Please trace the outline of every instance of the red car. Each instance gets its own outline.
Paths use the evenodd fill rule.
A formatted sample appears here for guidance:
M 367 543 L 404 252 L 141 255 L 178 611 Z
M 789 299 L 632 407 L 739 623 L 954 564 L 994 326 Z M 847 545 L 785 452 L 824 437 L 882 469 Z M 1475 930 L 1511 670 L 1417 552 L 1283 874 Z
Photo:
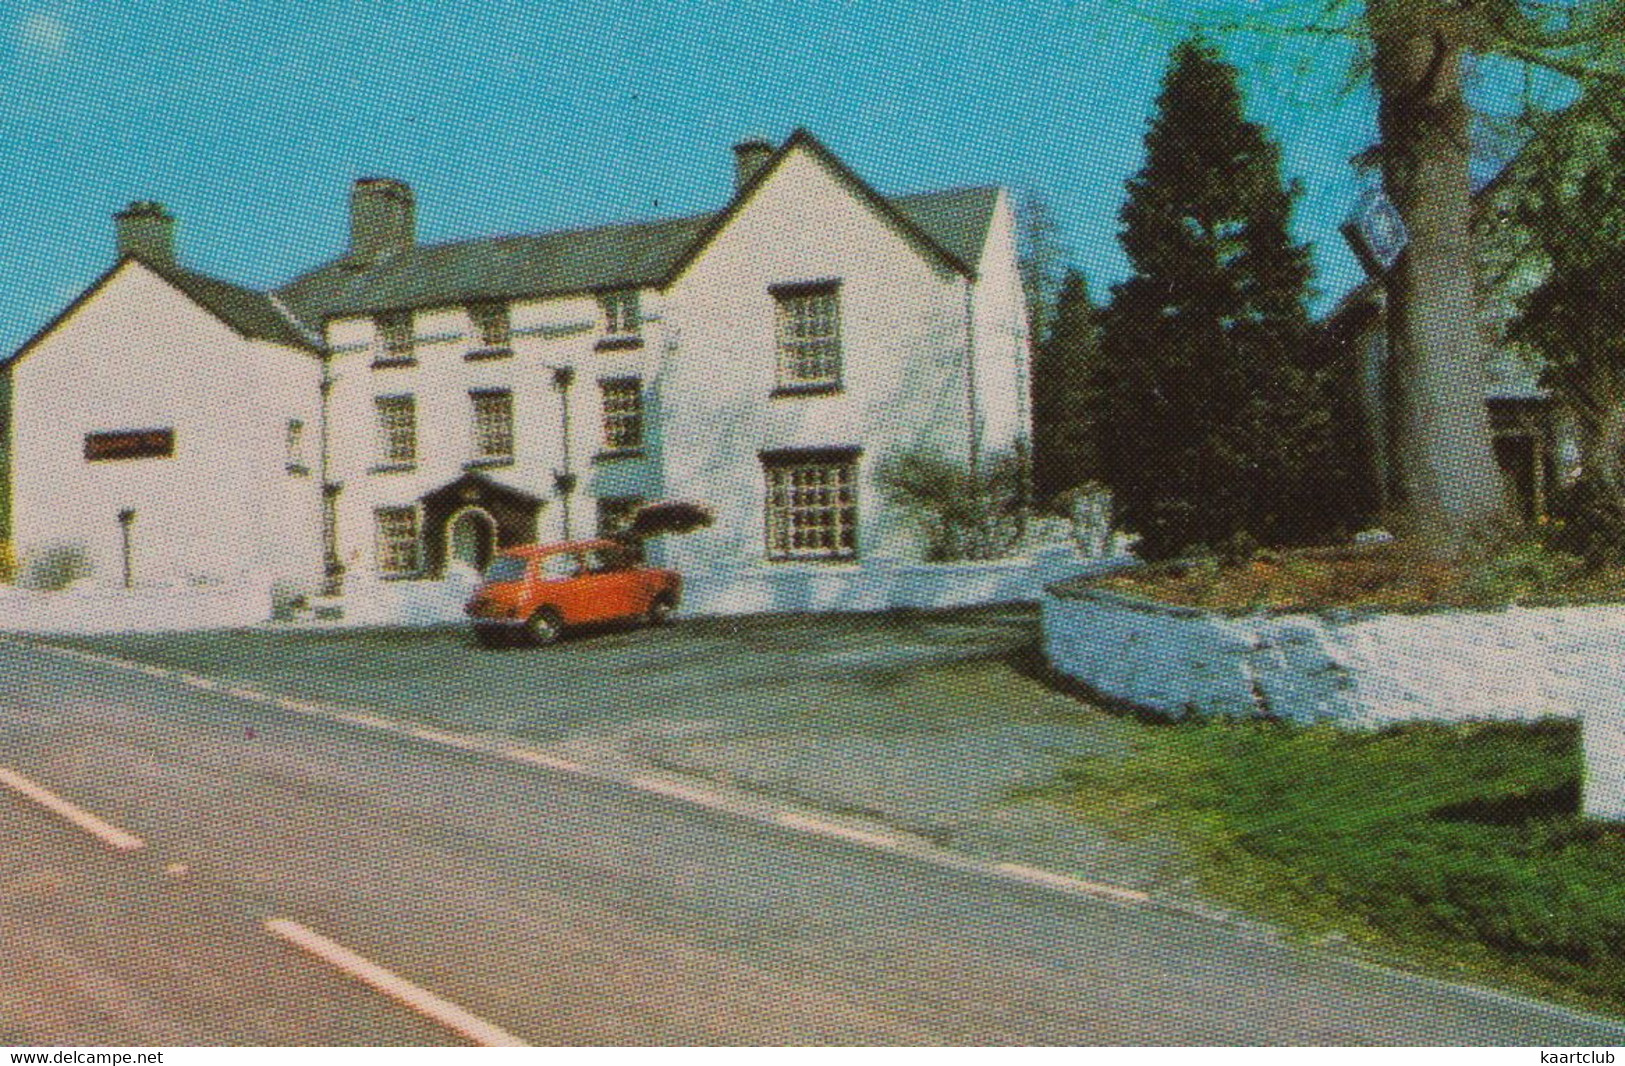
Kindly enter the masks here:
M 495 643 L 503 636 L 517 633 L 540 645 L 555 642 L 568 627 L 634 621 L 658 624 L 665 621 L 680 603 L 681 579 L 676 572 L 643 566 L 625 545 L 609 540 L 588 540 L 513 548 L 499 552 L 484 572 L 482 582 L 465 608 L 478 639 L 485 644 Z

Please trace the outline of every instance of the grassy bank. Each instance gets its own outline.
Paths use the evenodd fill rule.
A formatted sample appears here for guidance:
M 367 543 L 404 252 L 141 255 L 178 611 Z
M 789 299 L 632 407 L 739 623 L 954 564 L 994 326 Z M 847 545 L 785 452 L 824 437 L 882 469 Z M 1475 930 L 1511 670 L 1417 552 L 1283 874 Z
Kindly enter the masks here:
M 1625 829 L 1585 822 L 1577 816 L 1580 764 L 1578 730 L 1572 723 L 1419 725 L 1362 734 L 1268 723 L 1216 721 L 1147 728 L 1128 759 L 1088 758 L 1072 762 L 1051 797 L 1092 822 L 1125 831 L 1172 835 L 1189 846 L 1204 890 L 1231 905 L 1312 936 L 1342 939 L 1468 975 L 1489 975 L 1549 995 L 1625 1014 Z

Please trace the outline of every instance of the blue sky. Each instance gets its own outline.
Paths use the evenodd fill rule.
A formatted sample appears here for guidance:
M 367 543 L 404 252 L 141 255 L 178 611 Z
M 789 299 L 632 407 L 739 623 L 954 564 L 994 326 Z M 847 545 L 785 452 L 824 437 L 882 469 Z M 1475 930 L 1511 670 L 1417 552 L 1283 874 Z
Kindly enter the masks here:
M 291 4 L 250 0 L 0 0 L 0 333 L 0 357 L 10 353 L 112 262 L 112 213 L 133 199 L 160 199 L 177 216 L 182 263 L 246 285 L 271 286 L 342 250 L 348 182 L 362 174 L 403 177 L 417 189 L 422 240 L 523 232 L 716 209 L 731 187 L 731 143 L 751 134 L 779 139 L 805 125 L 886 193 L 992 182 L 1036 190 L 1052 204 L 1073 255 L 1100 294 L 1127 269 L 1115 239 L 1123 181 L 1138 166 L 1146 120 L 1173 37 L 1104 0 L 695 0 L 553 3 L 536 0 L 307 0 Z M 1335 228 L 1359 191 L 1348 160 L 1374 137 L 1369 95 L 1349 85 L 1349 57 L 1338 44 L 1236 38 L 1222 42 L 1246 71 L 1252 112 L 1284 142 L 1287 172 L 1306 183 L 1299 233 L 1316 244 L 1320 288 L 1334 296 L 1359 278 Z

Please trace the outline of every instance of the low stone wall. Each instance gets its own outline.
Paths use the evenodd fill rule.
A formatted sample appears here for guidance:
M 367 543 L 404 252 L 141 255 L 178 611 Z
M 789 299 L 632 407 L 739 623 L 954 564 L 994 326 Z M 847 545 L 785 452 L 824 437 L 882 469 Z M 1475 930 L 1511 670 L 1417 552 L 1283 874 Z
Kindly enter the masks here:
M 271 615 L 271 592 L 263 583 L 202 588 L 168 587 L 125 589 L 78 587 L 52 592 L 32 591 L 9 587 L 0 588 L 0 632 L 52 635 L 87 635 L 117 633 L 145 633 L 240 628 L 264 623 Z
M 1331 615 L 1299 614 L 1234 615 L 1162 605 L 1097 589 L 1052 589 L 1042 600 L 1045 652 L 1054 667 L 1105 698 L 1166 715 L 1274 716 L 1301 722 L 1329 721 L 1361 729 L 1405 721 L 1581 719 L 1587 760 L 1585 809 L 1598 817 L 1625 818 L 1625 606 Z
M 1012 603 L 1037 603 L 1046 587 L 1055 582 L 1123 566 L 1128 558 L 1086 559 L 1068 546 L 1040 550 L 1027 556 L 991 561 L 943 563 L 923 563 L 877 558 L 851 565 L 767 564 L 744 568 L 685 574 L 683 614 L 696 615 L 862 611 L 946 608 Z

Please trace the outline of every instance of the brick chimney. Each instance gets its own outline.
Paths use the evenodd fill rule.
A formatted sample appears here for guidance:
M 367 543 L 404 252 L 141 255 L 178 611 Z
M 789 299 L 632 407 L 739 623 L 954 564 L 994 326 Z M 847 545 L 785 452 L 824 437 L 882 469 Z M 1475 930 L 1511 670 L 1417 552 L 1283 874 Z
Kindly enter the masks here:
M 350 203 L 350 262 L 357 267 L 366 267 L 389 255 L 411 248 L 415 243 L 415 204 L 413 192 L 406 182 L 390 178 L 370 177 L 356 180 L 352 188 Z
M 176 264 L 174 241 L 175 220 L 160 203 L 153 201 L 135 201 L 113 216 L 116 227 L 116 244 L 119 257 L 133 256 L 145 262 L 161 266 L 172 266 Z
M 751 138 L 735 144 L 732 149 L 735 156 L 736 178 L 736 191 L 745 187 L 749 182 L 773 156 L 775 149 L 769 141 L 761 138 Z

